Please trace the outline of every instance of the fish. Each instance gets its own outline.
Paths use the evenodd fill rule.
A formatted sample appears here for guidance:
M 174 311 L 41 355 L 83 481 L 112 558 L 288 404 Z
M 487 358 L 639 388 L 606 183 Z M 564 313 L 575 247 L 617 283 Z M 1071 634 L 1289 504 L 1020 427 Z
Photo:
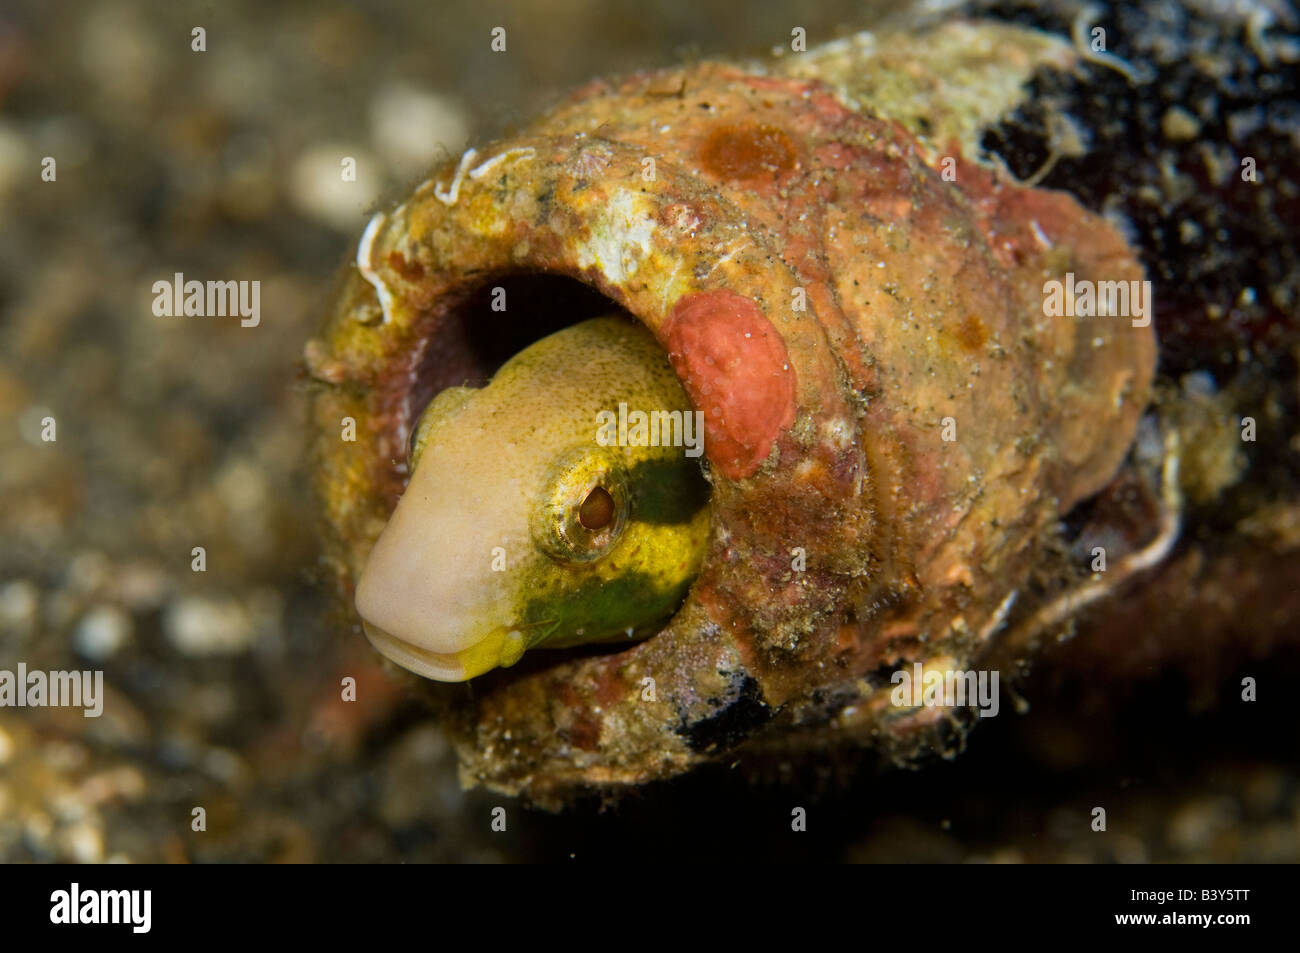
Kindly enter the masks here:
M 367 637 L 377 651 L 403 668 L 437 681 L 458 683 L 516 663 L 527 650 L 644 638 L 681 605 L 704 560 L 709 530 L 709 486 L 701 467 L 694 411 L 662 348 L 645 327 L 623 316 L 604 316 L 570 326 L 532 344 L 507 361 L 483 388 L 450 387 L 437 394 L 411 429 L 410 481 L 363 568 L 354 599 Z

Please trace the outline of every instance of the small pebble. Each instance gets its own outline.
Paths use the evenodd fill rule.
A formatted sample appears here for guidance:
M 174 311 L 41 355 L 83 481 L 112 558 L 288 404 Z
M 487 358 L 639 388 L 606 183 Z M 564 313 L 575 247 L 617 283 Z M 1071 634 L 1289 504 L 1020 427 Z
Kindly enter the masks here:
M 1203 797 L 1184 804 L 1174 814 L 1169 821 L 1166 830 L 1166 841 L 1175 848 L 1188 853 L 1209 850 L 1214 834 L 1233 827 L 1236 821 L 1236 803 L 1229 797 Z
M 375 149 L 387 159 L 394 175 L 403 179 L 423 174 L 446 155 L 459 155 L 468 139 L 469 130 L 463 107 L 452 98 L 407 84 L 395 84 L 384 87 L 377 93 L 370 105 L 370 119 Z
M 1195 138 L 1200 130 L 1200 122 L 1194 115 L 1184 108 L 1177 106 L 1171 106 L 1162 116 L 1161 125 L 1163 136 L 1172 141 L 1186 141 Z
M 353 144 L 330 143 L 312 147 L 300 155 L 293 165 L 289 186 L 290 200 L 299 212 L 319 222 L 349 232 L 358 230 L 365 225 L 368 211 L 380 194 L 376 160 Z M 355 159 L 355 181 L 345 181 L 343 161 L 347 158 Z
M 59 435 L 58 416 L 54 409 L 45 405 L 32 405 L 23 410 L 18 419 L 19 431 L 24 441 L 34 446 L 41 447 L 49 447 L 56 446 Z M 46 431 L 46 418 L 54 418 L 54 441 L 46 441 L 43 435 Z
M 233 655 L 247 650 L 253 642 L 254 630 L 248 615 L 234 599 L 186 596 L 174 600 L 167 608 L 164 619 L 164 630 L 170 643 L 185 655 L 196 656 Z
M 162 570 L 146 563 L 137 562 L 126 565 L 116 576 L 117 595 L 128 608 L 138 611 L 149 611 L 157 608 L 164 602 L 171 582 Z
M 38 811 L 27 815 L 24 820 L 24 837 L 29 847 L 37 852 L 43 852 L 53 830 L 53 823 L 48 814 Z
M 39 592 L 35 584 L 28 580 L 19 579 L 7 583 L 0 588 L 0 623 L 6 632 L 12 631 L 27 632 L 35 625 L 39 606 Z
M 39 181 L 40 167 L 33 159 L 34 152 L 23 133 L 13 124 L 0 121 L 0 195 L 24 186 L 29 186 Z
M 99 863 L 103 856 L 103 839 L 99 830 L 85 821 L 73 825 L 60 832 L 58 839 L 61 847 L 78 863 Z
M 99 605 L 90 609 L 82 618 L 73 634 L 73 644 L 76 651 L 90 660 L 99 662 L 109 659 L 123 647 L 130 637 L 132 628 L 131 618 L 121 609 L 111 605 Z
M 73 592 L 86 593 L 94 592 L 104 585 L 109 576 L 111 565 L 109 558 L 102 552 L 86 550 L 76 553 L 68 564 L 67 573 L 68 586 Z

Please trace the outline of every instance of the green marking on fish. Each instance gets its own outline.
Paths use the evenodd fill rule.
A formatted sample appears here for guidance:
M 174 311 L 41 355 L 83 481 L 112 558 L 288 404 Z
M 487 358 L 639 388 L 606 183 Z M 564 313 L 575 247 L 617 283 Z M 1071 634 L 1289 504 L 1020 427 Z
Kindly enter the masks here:
M 609 316 L 570 327 L 533 344 L 506 363 L 483 389 L 451 388 L 439 394 L 420 417 L 413 434 L 410 483 L 361 572 L 356 601 L 369 640 L 384 656 L 421 675 L 443 681 L 460 681 L 515 662 L 527 649 L 562 647 L 648 636 L 679 607 L 701 566 L 709 532 L 708 486 L 698 465 L 700 447 L 603 445 L 614 428 L 600 426 L 621 410 L 692 414 L 690 404 L 662 349 L 640 324 Z

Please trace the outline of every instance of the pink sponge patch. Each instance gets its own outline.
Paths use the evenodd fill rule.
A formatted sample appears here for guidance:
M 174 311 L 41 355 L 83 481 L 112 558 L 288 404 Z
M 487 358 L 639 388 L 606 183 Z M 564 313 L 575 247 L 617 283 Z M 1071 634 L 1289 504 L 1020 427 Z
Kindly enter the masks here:
M 795 377 L 783 339 L 752 300 L 728 290 L 720 289 L 686 295 L 678 301 L 663 331 L 671 362 L 695 407 L 705 414 L 705 451 L 713 464 L 728 478 L 741 479 L 755 472 L 768 455 L 779 433 L 793 423 L 795 416 Z

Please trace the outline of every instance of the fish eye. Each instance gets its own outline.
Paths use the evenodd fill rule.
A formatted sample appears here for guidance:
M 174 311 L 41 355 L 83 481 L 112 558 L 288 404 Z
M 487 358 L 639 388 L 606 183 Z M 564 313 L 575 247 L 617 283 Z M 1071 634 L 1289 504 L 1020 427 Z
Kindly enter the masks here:
M 535 509 L 532 520 L 532 536 L 539 548 L 552 558 L 565 563 L 591 562 L 607 554 L 618 542 L 626 525 L 630 509 L 626 475 L 620 455 L 609 451 L 579 448 L 563 455 L 553 464 L 545 479 L 539 506 Z
M 604 487 L 598 486 L 591 490 L 579 508 L 579 521 L 583 527 L 593 531 L 602 529 L 611 523 L 615 515 L 616 505 L 610 493 Z

